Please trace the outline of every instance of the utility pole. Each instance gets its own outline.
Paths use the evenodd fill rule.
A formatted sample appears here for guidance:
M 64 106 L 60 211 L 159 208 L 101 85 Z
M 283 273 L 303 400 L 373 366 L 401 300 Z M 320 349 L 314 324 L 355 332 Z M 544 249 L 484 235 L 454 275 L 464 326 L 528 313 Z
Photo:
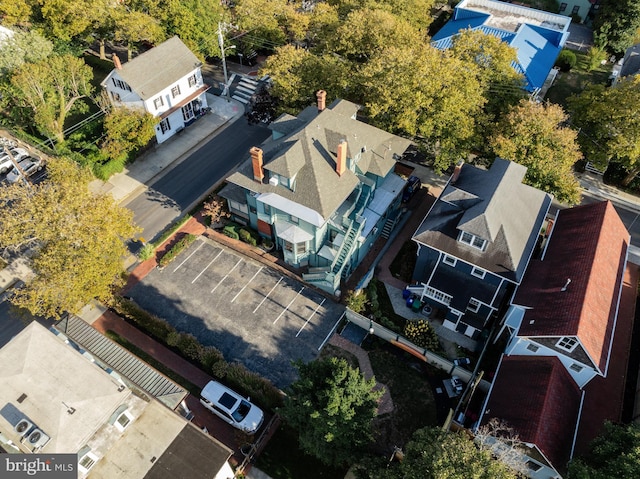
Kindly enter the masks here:
M 222 61 L 224 78 L 225 82 L 224 85 L 223 96 L 224 94 L 229 102 L 230 91 L 226 62 L 226 58 L 224 42 L 223 29 L 225 32 L 229 25 L 219 22 L 217 32 Z M 233 44 L 230 48 L 231 49 L 237 48 Z

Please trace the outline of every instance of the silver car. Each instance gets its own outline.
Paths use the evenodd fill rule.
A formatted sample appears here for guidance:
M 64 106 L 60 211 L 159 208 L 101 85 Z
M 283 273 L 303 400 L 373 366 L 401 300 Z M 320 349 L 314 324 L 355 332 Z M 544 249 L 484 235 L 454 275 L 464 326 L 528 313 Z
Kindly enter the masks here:
M 37 172 L 41 170 L 43 166 L 41 159 L 33 157 L 26 157 L 17 163 L 27 176 L 30 176 Z M 20 180 L 22 174 L 14 167 L 7 175 L 7 182 L 14 183 Z
M 15 167 L 9 154 L 5 151 L 0 151 L 0 174 L 6 173 Z M 13 148 L 9 150 L 14 160 L 18 162 L 28 157 L 29 153 L 25 149 L 21 148 Z

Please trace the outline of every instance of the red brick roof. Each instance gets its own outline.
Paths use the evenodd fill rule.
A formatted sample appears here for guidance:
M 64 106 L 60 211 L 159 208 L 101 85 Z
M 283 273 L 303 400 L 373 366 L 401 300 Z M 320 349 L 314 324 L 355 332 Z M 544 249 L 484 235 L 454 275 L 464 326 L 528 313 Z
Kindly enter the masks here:
M 597 376 L 584 387 L 586 392 L 578 432 L 575 454 L 583 454 L 587 452 L 589 443 L 602 432 L 605 421 L 621 422 L 622 418 L 622 413 L 633 326 L 635 314 L 638 281 L 640 273 L 637 265 L 629 264 L 625 271 L 622 294 L 609 365 L 606 377 Z
M 532 260 L 517 293 L 513 303 L 533 308 L 526 311 L 518 335 L 527 337 L 544 336 L 576 336 L 602 373 L 606 368 L 609 352 L 611 335 L 615 320 L 622 277 L 630 236 L 611 203 L 607 201 L 563 210 L 558 213 L 543 260 Z M 572 279 L 565 291 L 561 291 L 568 279 Z
M 557 357 L 541 356 L 503 356 L 485 411 L 483 423 L 495 417 L 503 420 L 512 427 L 521 441 L 535 444 L 556 469 L 563 470 L 569 459 L 574 432 L 577 424 L 581 392 L 573 379 Z

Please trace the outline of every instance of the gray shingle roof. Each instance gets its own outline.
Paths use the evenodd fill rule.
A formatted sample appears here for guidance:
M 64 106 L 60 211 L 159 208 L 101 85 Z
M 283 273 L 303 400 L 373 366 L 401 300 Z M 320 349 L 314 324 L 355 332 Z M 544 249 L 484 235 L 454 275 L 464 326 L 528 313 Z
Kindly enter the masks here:
M 551 195 L 521 183 L 527 170 L 523 166 L 497 157 L 488 171 L 464 164 L 456 184 L 449 183 L 414 235 L 414 240 L 440 250 L 516 282 L 520 281 L 551 201 Z M 460 231 L 465 231 L 488 241 L 485 252 L 456 241 Z
M 319 113 L 311 108 L 305 109 L 302 116 L 310 119 L 306 126 L 285 137 L 267 144 L 263 148 L 264 169 L 289 178 L 295 177 L 295 192 L 281 185 L 271 185 L 266 180 L 260 184 L 253 179 L 251 160 L 245 161 L 234 174 L 227 178 L 228 183 L 236 184 L 256 193 L 275 193 L 287 199 L 316 211 L 326 220 L 334 213 L 359 183 L 358 176 L 348 169 L 341 177 L 335 172 L 337 144 L 346 139 L 348 145 L 347 156 L 352 159 L 357 153 L 361 153 L 361 158 L 357 165 L 360 170 L 384 177 L 395 166 L 395 158 L 400 157 L 409 145 L 409 141 L 352 118 L 358 108 L 355 104 L 343 100 L 334 103 L 330 107 Z M 291 122 L 291 117 L 285 120 Z
M 626 50 L 622 67 L 620 73 L 620 77 L 623 77 L 638 74 L 640 71 L 640 44 L 637 44 L 630 47 Z
M 200 61 L 178 37 L 174 36 L 146 52 L 123 64 L 121 69 L 116 71 L 143 100 L 149 99 L 202 65 Z

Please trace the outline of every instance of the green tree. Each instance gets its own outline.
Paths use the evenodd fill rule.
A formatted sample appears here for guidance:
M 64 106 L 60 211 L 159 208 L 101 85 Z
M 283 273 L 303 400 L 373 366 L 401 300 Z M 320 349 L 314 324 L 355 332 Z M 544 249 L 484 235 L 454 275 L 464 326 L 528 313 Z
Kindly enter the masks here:
M 260 72 L 271 76 L 273 85 L 270 91 L 272 95 L 280 99 L 279 108 L 283 111 L 296 115 L 303 109 L 316 101 L 316 92 L 322 89 L 327 91 L 327 100 L 342 97 L 345 91 L 347 77 L 349 70 L 349 63 L 329 54 L 320 56 L 312 54 L 306 50 L 288 45 L 277 49 L 276 53 L 268 58 Z
M 443 171 L 460 159 L 468 154 L 477 132 L 477 120 L 486 102 L 474 66 L 457 59 L 450 51 L 441 51 L 422 43 L 401 47 L 391 47 L 378 54 L 363 66 L 361 80 L 364 103 L 373 124 L 385 130 L 416 137 L 436 159 L 434 165 L 437 171 Z
M 0 15 L 3 24 L 9 26 L 17 24 L 27 24 L 33 12 L 35 1 L 31 0 L 0 0 Z
M 166 20 L 164 24 L 167 36 L 178 35 L 183 42 L 202 60 L 208 57 L 221 56 L 216 32 L 218 23 L 223 18 L 223 9 L 220 1 L 212 0 L 167 0 L 166 7 Z
M 51 36 L 63 41 L 68 41 L 86 35 L 91 28 L 97 15 L 105 11 L 109 0 L 39 0 L 40 8 L 40 14 L 44 22 L 44 26 Z
M 17 70 L 11 78 L 11 82 L 14 99 L 18 106 L 25 107 L 33 112 L 33 122 L 42 134 L 53 137 L 60 141 L 64 140 L 64 124 L 68 114 L 75 111 L 86 111 L 86 104 L 81 100 L 91 95 L 93 88 L 91 84 L 93 73 L 91 69 L 82 59 L 67 55 L 55 55 L 35 63 L 27 63 Z
M 327 465 L 342 465 L 353 460 L 355 455 L 364 450 L 372 440 L 372 422 L 375 415 L 377 401 L 383 392 L 374 390 L 375 379 L 365 380 L 359 370 L 351 368 L 344 359 L 329 358 L 305 364 L 298 362 L 299 379 L 291 385 L 288 397 L 280 414 L 292 427 L 298 431 L 300 447 L 307 453 L 314 456 Z
M 114 31 L 113 34 L 115 41 L 124 43 L 127 47 L 127 52 L 128 60 L 131 60 L 133 44 L 145 41 L 152 43 L 161 42 L 164 38 L 164 31 L 158 22 L 153 18 L 145 13 L 137 11 L 128 11 L 124 9 L 120 9 L 112 14 Z
M 155 126 L 157 123 L 157 119 L 148 113 L 141 110 L 132 110 L 125 108 L 118 108 L 113 110 L 105 117 L 104 124 L 106 139 L 102 148 L 104 153 L 110 158 L 124 161 L 133 153 L 146 146 L 155 136 Z
M 581 93 L 568 99 L 569 108 L 574 126 L 580 129 L 581 133 L 578 138 L 586 159 L 604 169 L 610 161 L 618 163 L 629 172 L 622 182 L 626 187 L 640 172 L 640 114 L 640 75 L 635 77 L 622 79 L 615 87 L 607 88 L 602 85 L 590 85 Z
M 137 230 L 133 225 L 133 217 L 130 211 L 116 204 L 110 196 L 95 194 L 89 191 L 88 184 L 93 179 L 89 172 L 70 160 L 59 158 L 48 162 L 48 179 L 30 188 L 20 182 L 0 189 L 0 248 L 18 250 L 27 245 L 32 247 L 31 267 L 35 275 L 10 298 L 13 303 L 29 310 L 32 314 L 57 318 L 65 311 L 76 312 L 92 299 L 106 300 L 111 296 L 113 287 L 122 284 L 123 262 L 127 250 L 124 242 L 133 237 Z
M 424 428 L 416 431 L 404 449 L 404 457 L 401 462 L 367 471 L 369 478 L 375 479 L 514 479 L 518 476 L 506 466 L 493 458 L 489 450 L 481 449 L 464 433 L 452 433 L 443 431 L 439 428 Z
M 575 459 L 569 464 L 568 479 L 599 479 L 622 478 L 635 478 L 640 477 L 640 428 L 636 424 L 622 425 L 607 423 L 602 434 L 591 443 L 589 453 Z
M 572 205 L 579 203 L 581 197 L 579 184 L 573 172 L 573 165 L 582 158 L 577 139 L 577 131 L 565 126 L 567 116 L 561 107 L 550 103 L 544 104 L 522 99 L 498 124 L 489 140 L 490 145 L 496 155 L 523 165 L 528 168 L 525 178 L 525 183 L 554 195 L 558 200 Z
M 5 74 L 11 72 L 20 67 L 25 63 L 34 63 L 49 57 L 53 52 L 53 44 L 34 30 L 32 31 L 16 31 L 14 35 L 5 39 L 0 50 L 0 73 Z
M 603 47 L 620 58 L 627 48 L 633 45 L 640 28 L 640 3 L 636 0 L 602 0 L 598 14 L 595 18 L 594 23 L 594 35 L 598 47 Z

